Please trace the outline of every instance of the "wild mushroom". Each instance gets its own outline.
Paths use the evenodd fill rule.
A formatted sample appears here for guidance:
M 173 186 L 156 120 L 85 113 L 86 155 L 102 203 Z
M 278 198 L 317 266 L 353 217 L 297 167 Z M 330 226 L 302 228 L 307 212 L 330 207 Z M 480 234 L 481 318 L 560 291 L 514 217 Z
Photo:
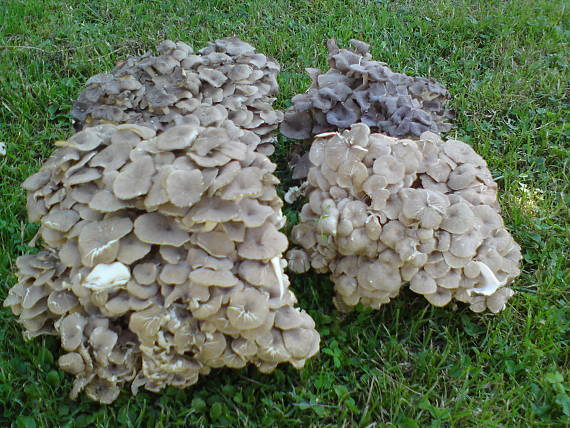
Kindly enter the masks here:
M 137 134 L 143 139 L 153 138 L 145 131 L 141 134 L 139 124 L 166 132 L 158 136 L 158 147 L 162 150 L 186 149 L 197 135 L 177 130 L 184 135 L 181 139 L 168 130 L 176 125 L 188 125 L 217 126 L 232 112 L 240 127 L 250 129 L 262 139 L 262 146 L 270 144 L 271 133 L 283 118 L 283 113 L 273 110 L 274 95 L 278 89 L 276 78 L 279 68 L 275 61 L 255 51 L 253 46 L 235 39 L 238 45 L 247 46 L 247 49 L 234 49 L 234 38 L 225 38 L 213 42 L 213 51 L 209 52 L 210 47 L 201 50 L 196 54 L 188 53 L 188 45 L 182 42 L 165 41 L 156 48 L 161 53 L 157 57 L 147 53 L 139 57 L 131 57 L 124 61 L 110 73 L 97 75 L 87 81 L 86 88 L 74 103 L 71 112 L 79 128 L 105 122 L 122 123 L 122 130 Z M 92 141 L 83 136 L 78 148 L 94 145 Z M 176 48 L 167 50 L 163 48 L 166 42 Z M 237 116 L 247 112 L 245 120 L 239 121 Z
M 291 139 L 307 139 L 321 132 L 348 128 L 359 121 L 376 131 L 398 137 L 410 136 L 419 137 L 423 131 L 445 132 L 450 129 L 450 125 L 444 121 L 454 116 L 444 107 L 450 95 L 445 88 L 433 80 L 424 78 L 415 78 L 391 71 L 386 64 L 373 60 L 367 50 L 360 49 L 367 44 L 355 40 L 351 41 L 352 49 L 339 49 L 334 40 L 329 40 L 327 44 L 329 51 L 329 64 L 331 68 L 325 73 L 315 69 L 307 69 L 313 80 L 313 84 L 306 93 L 292 97 L 293 106 L 286 112 L 281 129 L 282 134 Z
M 503 290 L 519 274 L 520 251 L 504 227 L 496 201 L 496 185 L 491 179 L 485 163 L 468 145 L 454 140 L 446 142 L 431 132 L 423 133 L 418 141 L 393 139 L 380 134 L 371 134 L 365 124 L 357 124 L 341 133 L 333 132 L 316 136 L 308 155 L 312 163 L 306 190 L 308 201 L 302 208 L 299 223 L 292 229 L 292 241 L 303 249 L 292 248 L 287 254 L 291 270 L 302 273 L 310 267 L 321 273 L 330 272 L 336 291 L 334 302 L 339 310 L 348 311 L 359 303 L 376 309 L 389 302 L 407 281 L 411 290 L 422 295 L 433 305 L 445 306 L 454 298 L 470 304 L 473 311 L 500 310 L 511 294 Z M 345 178 L 343 169 L 351 155 L 360 160 L 370 174 L 360 188 Z M 336 53 L 331 55 L 338 60 L 341 67 L 349 69 L 355 65 L 341 62 L 352 58 L 347 53 L 337 57 Z M 481 184 L 479 193 L 464 193 L 477 183 Z M 346 186 L 346 191 L 338 192 L 336 182 Z M 512 248 L 509 259 L 505 255 Z M 459 149 L 452 147 L 457 142 Z
M 180 129 L 175 126 L 157 136 L 145 127 L 105 125 L 88 128 L 89 139 L 82 140 L 81 156 L 73 154 L 81 150 L 64 142 L 43 168 L 45 172 L 28 181 L 31 197 L 41 204 L 37 214 L 47 251 L 17 260 L 19 282 L 10 291 L 5 303 L 18 316 L 28 338 L 43 334 L 59 334 L 66 354 L 60 361 L 61 368 L 77 376 L 70 396 L 75 397 L 84 389 L 89 398 L 105 403 L 113 401 L 122 387 L 131 382 L 131 387 L 159 391 L 168 385 L 187 388 L 215 367 L 240 368 L 251 362 L 267 372 L 283 361 L 299 368 L 318 351 L 319 337 L 308 314 L 294 325 L 303 331 L 288 338 L 288 352 L 275 324 L 275 312 L 292 309 L 296 302 L 283 269 L 287 238 L 277 230 L 285 224 L 276 190 L 275 165 L 263 154 L 255 151 L 260 137 L 227 123 L 203 129 L 201 120 L 189 113 Z M 190 155 L 212 160 L 217 152 L 228 161 L 222 168 L 200 165 Z M 92 159 L 95 172 L 88 182 L 77 182 L 76 177 Z M 231 343 L 240 339 L 255 346 L 233 347 Z M 162 72 L 168 72 L 168 60 L 156 63 Z M 292 324 L 281 319 L 279 326 L 289 329 Z M 116 153 L 122 160 L 113 164 L 112 153 Z M 278 359 L 271 356 L 274 348 L 281 352 Z M 211 60 L 225 60 L 219 54 Z

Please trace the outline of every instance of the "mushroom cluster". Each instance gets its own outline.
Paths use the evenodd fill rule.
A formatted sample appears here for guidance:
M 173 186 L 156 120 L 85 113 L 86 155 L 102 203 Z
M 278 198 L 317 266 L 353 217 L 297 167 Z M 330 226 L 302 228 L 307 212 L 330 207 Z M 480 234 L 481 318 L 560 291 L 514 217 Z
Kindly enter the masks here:
M 313 83 L 306 93 L 296 95 L 292 99 L 293 105 L 286 113 L 280 132 L 288 138 L 303 140 L 324 132 L 348 129 L 352 124 L 361 122 L 369 126 L 373 132 L 379 132 L 396 137 L 409 137 L 418 138 L 425 130 L 439 133 L 448 131 L 450 127 L 446 120 L 452 117 L 452 113 L 444 107 L 450 95 L 443 86 L 434 80 L 421 77 L 413 77 L 394 72 L 384 63 L 373 60 L 369 52 L 370 45 L 357 40 L 351 40 L 352 49 L 339 49 L 335 41 L 331 39 L 328 43 L 330 69 L 325 74 L 318 69 L 307 69 Z
M 288 245 L 287 238 L 278 231 L 285 223 L 276 189 L 275 165 L 255 148 L 260 139 L 254 132 L 236 127 L 232 121 L 224 120 L 214 126 L 203 126 L 198 118 L 172 127 L 156 136 L 155 130 L 134 124 L 104 124 L 86 128 L 69 139 L 55 144 L 59 147 L 38 172 L 23 182 L 28 194 L 29 220 L 41 222 L 39 233 L 46 250 L 18 258 L 18 280 L 4 303 L 18 316 L 28 338 L 43 334 L 57 334 L 66 353 L 59 358 L 60 368 L 76 376 L 72 398 L 83 390 L 92 399 L 108 404 L 117 397 L 122 386 L 130 382 L 134 394 L 140 386 L 155 392 L 169 385 L 181 388 L 194 384 L 200 375 L 220 367 L 240 368 L 252 362 L 264 373 L 272 371 L 278 364 L 288 362 L 299 369 L 317 352 L 320 340 L 311 316 L 293 306 L 297 302 L 284 271 L 287 263 L 282 256 Z
M 71 113 L 79 129 L 103 123 L 130 123 L 148 126 L 160 132 L 174 125 L 184 124 L 188 115 L 198 116 L 202 122 L 230 119 L 239 127 L 251 130 L 261 137 L 263 144 L 258 148 L 269 156 L 273 151 L 271 133 L 283 119 L 283 113 L 273 109 L 274 95 L 278 92 L 277 75 L 281 67 L 273 60 L 258 52 L 249 44 L 233 37 L 216 40 L 195 54 L 190 46 L 182 42 L 164 41 L 157 48 L 159 55 L 153 56 L 150 52 L 138 57 L 130 57 L 119 65 L 110 73 L 98 74 L 88 80 L 85 88 L 74 103 Z
M 287 252 L 290 270 L 300 274 L 311 267 L 320 273 L 331 272 L 336 291 L 335 304 L 341 310 L 348 311 L 359 303 L 376 309 L 396 297 L 404 284 L 409 283 L 410 290 L 422 295 L 433 305 L 443 307 L 453 299 L 470 304 L 472 311 L 481 312 L 487 309 L 495 313 L 503 309 L 514 292 L 506 286 L 519 274 L 520 248 L 505 228 L 500 214 L 496 196 L 497 187 L 484 160 L 467 144 L 454 140 L 443 141 L 439 136 L 429 131 L 422 134 L 419 140 L 398 139 L 380 134 L 371 134 L 368 125 L 360 123 L 340 133 L 330 132 L 316 136 L 308 153 L 312 165 L 308 177 L 308 202 L 301 208 L 300 223 L 292 229 L 292 241 L 301 247 Z

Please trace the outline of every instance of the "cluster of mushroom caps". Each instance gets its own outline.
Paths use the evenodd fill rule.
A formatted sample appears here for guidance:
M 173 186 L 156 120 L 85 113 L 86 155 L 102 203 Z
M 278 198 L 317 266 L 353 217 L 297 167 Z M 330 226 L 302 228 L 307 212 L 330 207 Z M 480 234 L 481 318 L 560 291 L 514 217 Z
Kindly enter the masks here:
M 226 119 L 207 127 L 195 116 L 189 116 L 186 124 L 174 126 L 156 136 L 153 129 L 133 124 L 91 126 L 63 142 L 38 173 L 25 180 L 30 220 L 42 223 L 39 232 L 46 248 L 39 253 L 18 258 L 18 280 L 4 303 L 18 315 L 28 338 L 41 334 L 59 334 L 64 353 L 59 360 L 60 368 L 76 376 L 72 399 L 84 388 L 88 397 L 106 404 L 116 399 L 122 386 L 130 382 L 134 394 L 140 386 L 156 392 L 168 385 L 182 388 L 196 383 L 199 375 L 219 367 L 239 368 L 253 362 L 262 372 L 270 372 L 280 363 L 289 362 L 299 369 L 319 348 L 319 336 L 310 315 L 293 307 L 297 300 L 290 290 L 282 254 L 289 245 L 286 236 L 277 231 L 283 226 L 282 203 L 276 192 L 275 164 L 256 150 L 261 138 Z
M 333 38 L 328 43 L 330 69 L 324 74 L 319 69 L 307 68 L 313 83 L 306 93 L 298 94 L 292 98 L 293 105 L 286 113 L 280 132 L 288 138 L 300 140 L 325 132 L 346 129 L 355 123 L 361 122 L 367 125 L 374 131 L 397 137 L 411 136 L 416 138 L 426 131 L 439 133 L 448 131 L 451 127 L 446 121 L 454 115 L 444 107 L 450 96 L 446 88 L 434 80 L 421 77 L 414 77 L 394 72 L 384 63 L 373 60 L 369 52 L 370 46 L 362 41 L 350 40 L 353 49 L 339 49 Z
M 339 310 L 348 311 L 359 303 L 377 309 L 398 295 L 404 284 L 409 282 L 411 290 L 422 295 L 434 306 L 445 306 L 453 299 L 467 303 L 474 312 L 501 311 L 514 292 L 506 286 L 519 274 L 520 249 L 504 226 L 496 199 L 496 186 L 484 160 L 467 144 L 454 140 L 444 141 L 434 133 L 424 132 L 419 140 L 398 139 L 381 134 L 371 134 L 368 126 L 360 123 L 341 133 L 331 132 L 318 135 L 312 143 L 309 155 L 312 166 L 309 171 L 308 203 L 303 206 L 299 224 L 292 229 L 292 241 L 303 248 L 289 250 L 287 255 L 290 269 L 301 274 L 311 268 L 321 273 L 330 272 L 336 290 L 335 303 Z
M 263 139 L 258 150 L 268 155 L 274 152 L 271 133 L 283 119 L 283 113 L 272 108 L 278 88 L 276 77 L 281 67 L 273 60 L 256 51 L 254 47 L 232 36 L 217 40 L 195 54 L 190 46 L 182 42 L 165 41 L 157 47 L 159 55 L 154 56 L 149 52 L 139 57 L 130 57 L 119 65 L 110 73 L 98 74 L 88 80 L 85 89 L 74 103 L 71 113 L 79 129 L 101 123 L 131 123 L 147 126 L 160 131 L 177 124 L 184 124 L 188 115 L 198 116 L 202 120 L 217 121 L 227 118 L 240 127 L 254 132 Z
M 140 387 L 156 392 L 168 385 L 185 388 L 216 367 L 240 368 L 251 362 L 266 374 L 285 361 L 300 369 L 318 350 L 320 339 L 310 315 L 294 307 L 296 300 L 284 271 L 287 237 L 278 231 L 285 223 L 276 189 L 275 165 L 267 157 L 274 151 L 272 134 L 285 115 L 273 109 L 279 64 L 234 37 L 211 42 L 196 54 L 186 43 L 166 41 L 157 46 L 158 54 L 128 58 L 110 73 L 91 77 L 71 110 L 78 129 L 84 129 L 69 139 L 55 144 L 59 147 L 38 172 L 25 181 L 29 221 L 39 222 L 44 251 L 17 259 L 18 281 L 4 302 L 19 318 L 28 339 L 43 334 L 59 335 L 64 353 L 59 360 L 60 368 L 76 376 L 71 398 L 85 390 L 89 397 L 105 404 L 115 400 L 121 388 L 129 383 L 134 394 Z M 438 307 L 454 299 L 469 304 L 472 310 L 499 312 L 514 292 L 506 286 L 519 274 L 520 249 L 504 227 L 496 197 L 496 186 L 484 160 L 463 142 L 438 138 L 437 133 L 449 130 L 448 91 L 436 81 L 393 73 L 385 64 L 371 59 L 368 45 L 352 39 L 353 50 L 341 49 L 329 40 L 329 72 L 309 68 L 313 83 L 307 93 L 295 96 L 280 131 L 293 140 L 314 138 L 304 166 L 296 169 L 293 179 L 308 175 L 308 203 L 303 206 L 299 224 L 292 229 L 292 241 L 300 245 L 286 253 L 291 271 L 331 272 L 336 291 L 335 304 L 341 310 L 349 310 L 359 303 L 377 308 L 394 298 L 405 284 Z

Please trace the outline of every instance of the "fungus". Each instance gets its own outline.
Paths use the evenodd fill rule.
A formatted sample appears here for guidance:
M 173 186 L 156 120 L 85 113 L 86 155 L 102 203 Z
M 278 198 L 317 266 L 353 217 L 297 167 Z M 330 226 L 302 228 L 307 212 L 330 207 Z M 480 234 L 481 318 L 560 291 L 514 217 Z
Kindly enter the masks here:
M 61 145 L 36 175 L 26 181 L 26 187 L 37 204 L 45 251 L 17 259 L 18 282 L 9 292 L 4 304 L 12 309 L 29 338 L 44 334 L 59 335 L 65 354 L 58 360 L 61 368 L 76 377 L 71 398 L 84 391 L 89 398 L 106 404 L 116 399 L 122 387 L 130 383 L 133 392 L 142 387 L 157 392 L 169 385 L 182 388 L 195 384 L 199 376 L 216 367 L 240 368 L 250 363 L 267 373 L 286 361 L 299 368 L 318 351 L 319 337 L 311 317 L 293 309 L 296 300 L 283 269 L 288 240 L 279 230 L 283 225 L 282 203 L 275 190 L 275 165 L 251 143 L 251 134 L 229 125 L 203 127 L 191 118 L 192 125 L 173 126 L 157 136 L 153 130 L 137 125 L 98 125 L 86 129 L 81 136 Z M 211 159 L 219 152 L 228 160 L 225 167 L 202 166 L 192 158 Z M 90 182 L 75 179 L 89 159 L 93 162 Z M 114 162 L 111 153 L 121 152 L 121 162 Z M 159 70 L 166 70 L 169 63 L 162 63 Z M 276 326 L 276 312 L 282 313 Z M 283 319 L 285 312 L 295 319 Z M 83 157 L 72 155 L 80 150 Z
M 435 306 L 445 306 L 453 299 L 468 303 L 472 310 L 496 312 L 503 309 L 513 293 L 507 287 L 519 273 L 520 250 L 503 225 L 496 201 L 496 188 L 484 161 L 466 144 L 453 140 L 444 141 L 434 133 L 425 132 L 418 141 L 400 140 L 380 134 L 372 134 L 366 125 L 358 124 L 341 133 L 333 132 L 316 136 L 309 153 L 311 164 L 306 192 L 308 201 L 302 208 L 299 223 L 292 228 L 291 240 L 300 247 L 288 250 L 289 269 L 300 274 L 311 267 L 320 273 L 330 272 L 336 293 L 334 302 L 339 310 L 348 311 L 359 303 L 377 309 L 395 297 L 408 281 L 410 289 Z M 353 184 L 358 170 L 345 170 L 339 159 L 360 159 L 369 175 L 360 187 Z M 480 192 L 464 197 L 463 191 L 478 188 Z M 344 184 L 344 192 L 338 192 L 332 182 Z M 432 185 L 430 175 L 440 181 L 440 187 Z M 437 172 L 441 165 L 446 165 L 446 170 Z
M 312 84 L 306 93 L 292 97 L 293 106 L 286 112 L 281 128 L 281 133 L 291 139 L 304 140 L 322 132 L 346 129 L 358 122 L 365 124 L 373 131 L 401 138 L 407 136 L 418 138 L 424 131 L 447 132 L 451 127 L 446 121 L 454 116 L 445 106 L 450 95 L 443 86 L 432 79 L 413 77 L 394 72 L 384 63 L 373 60 L 367 49 L 361 49 L 368 44 L 355 40 L 351 40 L 352 49 L 339 49 L 334 40 L 329 40 L 327 44 L 329 51 L 329 64 L 331 68 L 325 73 L 315 69 L 306 69 L 312 79 Z M 456 157 L 465 158 L 457 148 L 453 153 Z
M 139 57 L 129 57 L 109 73 L 100 74 L 88 79 L 85 88 L 74 103 L 71 113 L 79 129 L 103 123 L 122 123 L 122 130 L 130 131 L 142 139 L 151 139 L 153 130 L 165 131 L 156 142 L 160 150 L 182 149 L 189 146 L 196 136 L 188 132 L 184 138 L 179 138 L 168 130 L 176 125 L 187 126 L 217 126 L 226 119 L 234 120 L 239 127 L 250 130 L 258 136 L 256 144 L 261 144 L 260 150 L 271 151 L 272 132 L 283 119 L 283 113 L 272 108 L 278 88 L 276 77 L 280 67 L 274 60 L 257 52 L 253 46 L 232 37 L 216 40 L 194 55 L 186 43 L 167 41 L 162 43 L 156 48 L 161 55 L 155 56 L 149 52 Z M 97 140 L 88 133 L 76 138 L 69 146 L 91 151 Z M 141 132 L 141 125 L 152 128 Z M 164 48 L 168 45 L 175 48 Z

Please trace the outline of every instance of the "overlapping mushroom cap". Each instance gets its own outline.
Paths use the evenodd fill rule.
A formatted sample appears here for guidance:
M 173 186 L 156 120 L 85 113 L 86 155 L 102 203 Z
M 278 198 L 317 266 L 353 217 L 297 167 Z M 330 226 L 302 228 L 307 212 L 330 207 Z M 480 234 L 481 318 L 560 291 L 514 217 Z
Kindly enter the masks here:
M 374 61 L 369 53 L 369 45 L 356 40 L 351 40 L 352 49 L 339 49 L 334 40 L 329 40 L 328 44 L 330 69 L 324 74 L 318 69 L 307 69 L 313 83 L 306 93 L 296 95 L 292 99 L 293 105 L 286 113 L 281 129 L 282 134 L 291 139 L 308 139 L 317 134 L 350 128 L 353 123 L 361 122 L 369 126 L 373 132 L 378 132 L 397 137 L 419 137 L 424 131 L 447 132 L 451 126 L 445 121 L 453 116 L 445 107 L 450 94 L 442 85 L 433 80 L 420 77 L 412 77 L 392 71 L 385 63 Z
M 58 360 L 62 369 L 76 376 L 72 398 L 84 389 L 89 397 L 107 404 L 115 399 L 122 386 L 130 382 L 134 393 L 141 386 L 156 392 L 168 385 L 187 387 L 215 367 L 242 367 L 251 362 L 263 372 L 270 372 L 280 363 L 289 362 L 299 368 L 318 350 L 319 336 L 310 315 L 293 307 L 297 300 L 289 287 L 282 255 L 289 242 L 278 230 L 283 226 L 282 203 L 275 190 L 275 165 L 250 142 L 260 137 L 225 120 L 220 126 L 204 127 L 198 123 L 175 126 L 157 136 L 152 129 L 132 124 L 92 126 L 62 142 L 38 173 L 27 179 L 23 186 L 28 192 L 29 220 L 41 222 L 39 233 L 46 247 L 41 253 L 18 258 L 18 281 L 5 301 L 23 324 L 27 338 L 42 334 L 59 334 L 65 354 Z
M 86 88 L 74 103 L 71 113 L 80 129 L 84 126 L 90 126 L 102 123 L 130 123 L 144 125 L 160 131 L 172 126 L 186 123 L 188 115 L 198 118 L 202 126 L 211 126 L 219 120 L 230 119 L 239 127 L 250 130 L 262 138 L 263 144 L 260 148 L 265 154 L 271 154 L 273 150 L 270 134 L 283 119 L 283 113 L 272 108 L 278 88 L 276 77 L 280 67 L 275 61 L 258 52 L 249 44 L 232 37 L 212 42 L 195 54 L 190 46 L 182 42 L 165 41 L 157 47 L 159 55 L 155 56 L 149 52 L 139 57 L 130 57 L 111 72 L 93 76 L 87 81 Z
M 292 240 L 302 248 L 289 250 L 290 269 L 304 273 L 310 266 L 318 272 L 331 272 L 336 292 L 335 303 L 340 310 L 349 310 L 359 303 L 376 308 L 387 303 L 398 294 L 403 285 L 409 282 L 410 288 L 436 306 L 444 306 L 454 299 L 470 304 L 471 309 L 478 312 L 488 309 L 493 312 L 501 311 L 513 293 L 507 286 L 519 273 L 520 249 L 503 225 L 496 197 L 496 186 L 484 160 L 468 144 L 453 140 L 444 141 L 434 133 L 424 132 L 419 140 L 400 140 L 380 134 L 371 134 L 367 125 L 360 123 L 343 132 L 318 135 L 313 141 L 309 154 L 312 165 L 309 174 L 308 202 L 301 208 L 300 223 L 292 229 Z

